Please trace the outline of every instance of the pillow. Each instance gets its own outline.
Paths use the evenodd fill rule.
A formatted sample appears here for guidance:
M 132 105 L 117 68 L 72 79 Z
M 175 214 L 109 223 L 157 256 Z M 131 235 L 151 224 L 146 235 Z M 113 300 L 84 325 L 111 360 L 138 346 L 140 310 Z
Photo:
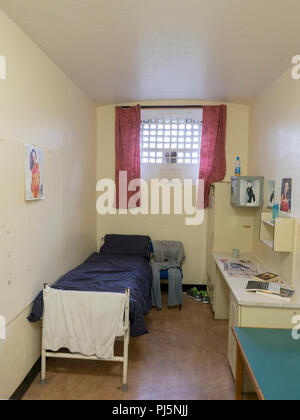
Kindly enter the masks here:
M 104 241 L 104 245 L 100 249 L 101 254 L 109 254 L 130 255 L 141 256 L 149 260 L 149 248 L 151 240 L 149 236 L 135 235 L 124 235 L 110 234 L 105 236 Z

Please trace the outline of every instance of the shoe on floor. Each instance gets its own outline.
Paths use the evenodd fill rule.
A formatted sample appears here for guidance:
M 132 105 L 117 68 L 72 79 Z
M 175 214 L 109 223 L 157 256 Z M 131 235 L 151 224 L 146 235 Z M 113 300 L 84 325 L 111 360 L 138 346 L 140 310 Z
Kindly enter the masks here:
M 205 304 L 209 304 L 210 302 L 208 294 L 206 291 L 202 291 L 202 302 Z
M 187 295 L 193 299 L 197 301 L 201 301 L 202 299 L 201 292 L 195 287 L 193 287 L 193 288 L 187 291 Z

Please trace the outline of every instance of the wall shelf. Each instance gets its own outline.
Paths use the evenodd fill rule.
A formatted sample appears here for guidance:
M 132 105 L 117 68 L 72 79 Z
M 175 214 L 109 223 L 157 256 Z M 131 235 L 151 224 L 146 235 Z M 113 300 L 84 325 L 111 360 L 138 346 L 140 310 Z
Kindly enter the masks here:
M 261 212 L 260 236 L 260 240 L 266 245 L 270 247 L 273 251 L 280 252 L 293 252 L 295 245 L 295 237 L 296 219 L 292 217 L 286 216 L 281 216 L 275 219 L 275 223 L 272 222 L 272 212 Z
M 274 249 L 274 242 L 270 240 L 262 239 L 261 241 L 271 248 Z
M 273 223 L 273 222 L 269 220 L 261 219 L 262 222 L 272 227 L 275 227 L 275 223 Z

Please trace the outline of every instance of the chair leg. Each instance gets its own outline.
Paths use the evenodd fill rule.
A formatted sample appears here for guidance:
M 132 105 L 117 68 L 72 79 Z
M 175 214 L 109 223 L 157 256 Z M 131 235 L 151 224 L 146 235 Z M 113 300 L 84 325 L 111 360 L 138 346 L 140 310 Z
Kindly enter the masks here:
M 179 308 L 180 312 L 182 309 L 182 305 L 180 303 Z

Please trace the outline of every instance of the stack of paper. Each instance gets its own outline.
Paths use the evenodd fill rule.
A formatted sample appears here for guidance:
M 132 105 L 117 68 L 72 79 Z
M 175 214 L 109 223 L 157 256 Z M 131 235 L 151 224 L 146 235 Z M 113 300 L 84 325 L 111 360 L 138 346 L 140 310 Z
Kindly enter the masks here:
M 245 277 L 249 278 L 254 277 L 257 273 L 258 275 L 258 268 L 256 264 L 249 260 L 232 260 L 222 259 L 221 261 L 223 265 L 225 270 L 229 276 L 238 277 Z

